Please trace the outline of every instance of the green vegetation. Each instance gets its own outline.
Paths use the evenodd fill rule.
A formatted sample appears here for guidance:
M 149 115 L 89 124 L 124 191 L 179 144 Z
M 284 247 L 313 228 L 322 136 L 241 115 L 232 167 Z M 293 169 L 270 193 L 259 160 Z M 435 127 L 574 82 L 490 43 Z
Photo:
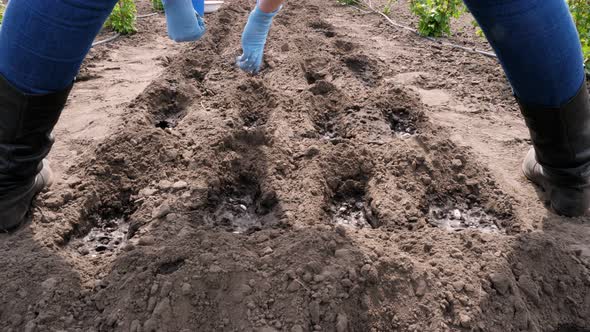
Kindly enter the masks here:
M 452 18 L 458 18 L 465 10 L 462 0 L 411 0 L 411 11 L 419 17 L 419 23 L 418 30 L 420 34 L 433 37 L 440 37 L 444 35 L 450 35 L 450 23 Z
M 590 66 L 590 2 L 587 0 L 568 0 L 569 7 L 577 27 L 580 37 L 584 54 L 586 66 L 587 66 L 587 72 L 590 72 L 588 66 Z
M 105 26 L 109 27 L 121 34 L 130 34 L 136 32 L 135 24 L 136 20 L 136 14 L 137 12 L 135 4 L 133 0 L 120 0 L 107 20 Z
M 345 5 L 358 5 L 360 1 L 361 0 L 337 0 L 338 3 Z
M 5 4 L 4 6 L 1 2 L 0 5 L 0 25 L 2 22 L 5 9 Z
M 383 13 L 384 14 L 389 16 L 391 12 L 391 6 L 392 6 L 394 1 L 397 1 L 395 0 L 388 0 L 382 11 Z
M 164 11 L 164 7 L 162 1 L 163 0 L 151 0 L 152 6 L 153 9 L 157 11 Z

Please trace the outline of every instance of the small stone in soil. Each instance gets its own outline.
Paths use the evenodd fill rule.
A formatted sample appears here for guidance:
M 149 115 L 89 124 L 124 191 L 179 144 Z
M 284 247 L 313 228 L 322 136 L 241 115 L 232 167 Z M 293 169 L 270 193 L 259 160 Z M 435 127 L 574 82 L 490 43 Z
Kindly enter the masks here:
M 97 217 L 95 227 L 91 229 L 89 233 L 82 238 L 76 239 L 71 242 L 71 246 L 75 248 L 80 255 L 85 256 L 89 255 L 94 256 L 100 255 L 108 253 L 118 252 L 126 242 L 125 240 L 129 225 L 121 218 L 107 220 Z
M 353 200 L 350 199 L 343 202 L 338 202 L 330 206 L 330 211 L 332 215 L 333 224 L 357 228 L 374 227 L 371 222 L 371 216 L 368 215 L 364 201 Z
M 484 233 L 498 233 L 502 230 L 497 226 L 499 223 L 496 217 L 485 212 L 483 208 L 477 206 L 471 207 L 463 206 L 464 204 L 459 204 L 453 207 L 446 206 L 442 207 L 438 206 L 431 206 L 428 212 L 428 220 L 431 225 L 451 231 L 462 231 L 468 229 L 478 230 Z

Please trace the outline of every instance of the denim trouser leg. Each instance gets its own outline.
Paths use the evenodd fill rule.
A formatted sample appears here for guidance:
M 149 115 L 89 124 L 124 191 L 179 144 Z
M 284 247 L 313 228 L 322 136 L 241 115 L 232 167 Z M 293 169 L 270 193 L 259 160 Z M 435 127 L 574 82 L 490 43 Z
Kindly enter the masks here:
M 0 32 L 0 73 L 13 85 L 24 93 L 33 94 L 43 94 L 59 91 L 69 86 L 77 73 L 82 62 L 89 50 L 93 41 L 115 4 L 118 0 L 11 0 L 8 4 Z
M 572 98 L 580 88 L 584 78 L 583 59 L 580 42 L 574 23 L 564 0 L 465 0 L 466 4 L 480 25 L 490 43 L 496 52 L 516 95 L 522 103 L 544 107 L 559 107 Z

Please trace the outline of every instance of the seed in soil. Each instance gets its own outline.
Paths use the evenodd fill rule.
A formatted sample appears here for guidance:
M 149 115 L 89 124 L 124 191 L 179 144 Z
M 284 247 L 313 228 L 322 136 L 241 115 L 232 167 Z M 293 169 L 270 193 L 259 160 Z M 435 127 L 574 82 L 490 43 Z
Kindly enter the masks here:
M 77 248 L 78 253 L 84 256 L 89 255 L 93 257 L 107 253 L 115 253 L 119 251 L 121 247 L 125 244 L 129 225 L 123 218 L 104 219 L 100 217 L 93 217 L 96 220 L 95 225 L 83 238 L 79 238 L 71 242 L 71 245 Z
M 384 110 L 383 113 L 385 117 L 389 123 L 391 129 L 395 135 L 401 138 L 408 138 L 417 133 L 416 123 L 416 119 L 412 117 L 410 112 L 404 108 L 397 109 L 392 109 Z
M 184 111 L 169 111 L 173 113 L 168 116 L 164 114 L 169 114 L 169 112 L 163 112 L 165 113 L 161 116 L 157 117 L 155 123 L 155 127 L 163 129 L 176 127 L 181 120 L 186 116 L 186 112 Z
M 337 126 L 337 113 L 334 111 L 324 111 L 323 113 L 315 115 L 313 118 L 317 130 L 323 140 L 333 140 L 339 138 L 340 136 Z
M 230 190 L 230 194 L 220 198 L 216 197 L 210 198 L 215 208 L 213 212 L 205 218 L 207 222 L 217 227 L 222 227 L 229 232 L 240 234 L 249 234 L 254 232 L 277 224 L 278 220 L 275 214 L 274 209 L 277 204 L 276 194 L 272 193 L 261 193 L 254 184 L 246 184 L 235 190 Z
M 502 231 L 498 226 L 499 223 L 497 218 L 485 212 L 483 208 L 476 206 L 470 208 L 461 204 L 454 206 L 449 205 L 444 207 L 436 206 L 431 206 L 428 212 L 428 222 L 434 226 L 450 231 L 461 231 L 469 229 L 477 230 L 486 233 L 499 233 Z
M 266 124 L 268 119 L 268 115 L 266 110 L 254 109 L 245 109 L 240 113 L 243 123 L 245 129 L 252 129 L 262 125 Z
M 338 225 L 346 226 L 361 229 L 367 227 L 372 228 L 376 228 L 379 226 L 376 219 L 365 202 L 353 199 L 349 199 L 330 206 L 330 212 L 332 216 L 332 222 Z

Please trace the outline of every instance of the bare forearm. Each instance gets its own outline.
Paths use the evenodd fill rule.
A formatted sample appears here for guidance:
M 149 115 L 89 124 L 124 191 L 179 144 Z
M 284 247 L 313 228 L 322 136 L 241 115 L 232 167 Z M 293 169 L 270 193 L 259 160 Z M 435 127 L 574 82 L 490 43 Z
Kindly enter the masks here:
M 259 4 L 258 5 L 259 7 L 263 12 L 270 13 L 275 11 L 283 4 L 284 0 L 259 0 Z

